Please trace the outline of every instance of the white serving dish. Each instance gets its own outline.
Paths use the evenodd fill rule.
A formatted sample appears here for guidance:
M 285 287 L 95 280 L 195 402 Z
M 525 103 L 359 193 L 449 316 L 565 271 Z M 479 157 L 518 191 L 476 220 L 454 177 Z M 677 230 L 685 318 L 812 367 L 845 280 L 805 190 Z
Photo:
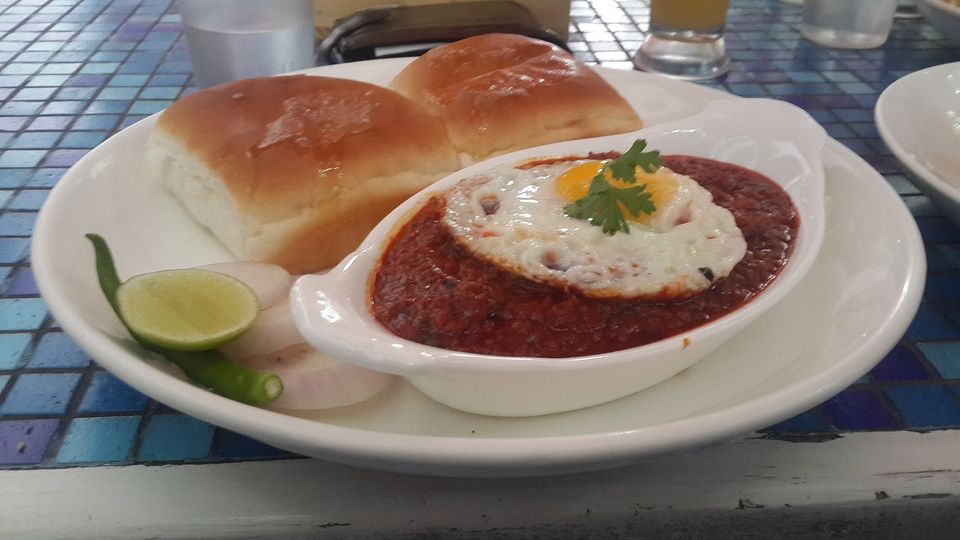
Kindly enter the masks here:
M 875 107 L 875 120 L 881 137 L 897 158 L 911 173 L 919 188 L 933 200 L 950 218 L 960 225 L 960 61 L 932 67 L 909 74 L 890 85 L 881 95 Z
M 960 46 L 960 6 L 943 0 L 918 0 L 917 5 L 920 11 L 928 22 L 938 30 L 944 36 Z
M 727 100 L 710 104 L 703 112 L 687 119 L 626 134 L 552 144 L 493 158 L 448 176 L 398 206 L 368 236 L 357 251 L 328 273 L 300 277 L 290 293 L 296 324 L 308 342 L 324 352 L 368 368 L 405 376 L 416 388 L 445 405 L 471 413 L 500 416 L 529 416 L 567 411 L 611 401 L 663 381 L 697 362 L 777 303 L 803 278 L 815 259 L 823 237 L 824 225 L 822 149 L 826 139 L 824 129 L 802 110 L 785 102 L 766 99 Z M 734 163 L 767 175 L 790 195 L 801 217 L 795 249 L 779 277 L 753 300 L 733 312 L 694 329 L 648 345 L 604 354 L 566 358 L 541 358 L 481 355 L 446 350 L 406 340 L 389 332 L 370 315 L 367 289 L 383 250 L 401 224 L 429 197 L 446 189 L 462 179 L 529 158 L 574 155 L 613 150 L 625 151 L 638 138 L 647 138 L 649 147 L 667 154 L 685 154 Z
M 883 178 L 863 160 L 836 141 L 829 140 L 823 153 L 826 176 L 826 232 L 822 249 L 807 277 L 768 313 L 692 367 L 651 388 L 602 405 L 551 415 L 511 418 L 474 415 L 443 406 L 402 380 L 372 400 L 354 406 L 318 411 L 288 413 L 259 409 L 226 399 L 188 383 L 129 339 L 96 285 L 92 253 L 81 234 L 94 231 L 107 237 L 115 252 L 121 276 L 173 267 L 201 265 L 230 259 L 228 253 L 182 209 L 143 169 L 143 146 L 157 118 L 152 116 L 109 139 L 78 162 L 55 187 L 37 218 L 31 261 L 41 292 L 57 322 L 101 366 L 146 395 L 187 414 L 293 452 L 357 466 L 419 474 L 489 477 L 558 474 L 622 466 L 670 453 L 689 451 L 759 429 L 796 415 L 841 391 L 871 369 L 900 339 L 915 314 L 922 295 L 926 268 L 922 241 L 910 212 Z M 687 118 L 714 101 L 736 99 L 731 95 L 698 85 L 633 71 L 597 69 L 621 93 L 650 126 Z M 409 61 L 397 59 L 346 64 L 310 70 L 312 74 L 351 78 L 384 85 Z

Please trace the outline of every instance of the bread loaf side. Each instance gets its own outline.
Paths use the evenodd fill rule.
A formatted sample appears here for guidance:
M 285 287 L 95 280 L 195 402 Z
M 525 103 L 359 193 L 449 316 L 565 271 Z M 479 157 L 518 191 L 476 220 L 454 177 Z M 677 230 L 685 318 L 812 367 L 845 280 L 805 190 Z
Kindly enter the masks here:
M 358 246 L 369 230 L 400 202 L 458 167 L 457 153 L 450 143 L 442 122 L 394 91 L 357 81 L 323 77 L 291 76 L 249 79 L 202 90 L 178 101 L 162 114 L 146 147 L 151 168 L 197 221 L 212 231 L 238 259 L 277 263 L 294 273 L 312 272 L 334 265 Z

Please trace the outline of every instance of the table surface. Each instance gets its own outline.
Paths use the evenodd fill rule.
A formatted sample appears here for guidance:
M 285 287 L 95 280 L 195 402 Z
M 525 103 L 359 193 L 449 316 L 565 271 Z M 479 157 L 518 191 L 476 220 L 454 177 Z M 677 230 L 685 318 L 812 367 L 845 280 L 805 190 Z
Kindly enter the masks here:
M 804 108 L 836 138 L 877 169 L 897 191 L 918 222 L 925 243 L 929 270 L 921 311 L 899 344 L 865 377 L 826 402 L 794 418 L 719 447 L 611 473 L 548 481 L 544 491 L 531 481 L 510 481 L 511 495 L 487 481 L 425 479 L 368 472 L 303 458 L 181 414 L 144 396 L 100 368 L 59 329 L 37 291 L 30 265 L 29 241 L 37 213 L 51 189 L 68 168 L 93 147 L 121 129 L 164 108 L 192 90 L 191 68 L 176 11 L 170 0 L 21 0 L 0 2 L 0 390 L 0 501 L 0 508 L 0 532 L 81 537 L 109 531 L 123 536 L 150 535 L 150 529 L 172 536 L 253 534 L 223 525 L 283 515 L 255 534 L 306 535 L 324 525 L 359 536 L 385 530 L 413 533 L 441 529 L 463 536 L 499 528 L 550 534 L 601 526 L 616 532 L 677 517 L 660 511 L 767 509 L 785 527 L 792 523 L 788 507 L 873 501 L 889 517 L 901 508 L 887 501 L 910 502 L 925 517 L 940 516 L 938 503 L 960 492 L 960 233 L 905 176 L 875 130 L 872 110 L 881 91 L 901 76 L 925 67 L 960 60 L 960 50 L 921 19 L 896 19 L 889 41 L 880 49 L 854 51 L 822 48 L 799 36 L 800 7 L 775 0 L 733 0 L 725 40 L 734 62 L 732 71 L 722 79 L 703 83 L 741 96 L 781 98 Z M 638 47 L 648 20 L 647 1 L 573 0 L 569 46 L 583 62 L 631 70 L 630 55 Z M 122 487 L 147 482 L 156 487 L 152 512 L 112 518 L 111 505 L 130 506 Z M 322 507 L 302 501 L 312 496 L 301 487 L 287 489 L 294 479 L 312 477 L 339 503 Z M 397 505 L 398 511 L 372 517 L 357 510 L 370 500 Z M 293 506 L 283 511 L 254 494 L 261 490 Z M 728 489 L 724 495 L 698 493 L 705 480 Z M 216 488 L 251 487 L 251 493 L 224 495 Z M 161 490 L 192 493 L 176 504 Z M 436 487 L 454 492 L 448 500 L 431 496 Z M 91 485 L 114 486 L 120 491 L 89 490 Z M 48 529 L 38 528 L 42 516 L 54 520 Z M 63 511 L 78 504 L 89 512 Z M 604 521 L 589 508 L 605 511 Z

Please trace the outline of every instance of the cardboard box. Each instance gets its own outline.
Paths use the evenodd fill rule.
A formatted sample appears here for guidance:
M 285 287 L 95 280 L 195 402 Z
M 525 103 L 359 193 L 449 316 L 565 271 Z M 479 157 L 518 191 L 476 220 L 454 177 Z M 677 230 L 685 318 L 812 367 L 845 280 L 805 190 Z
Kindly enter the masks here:
M 378 6 L 419 5 L 442 3 L 469 3 L 473 0 L 318 0 L 314 0 L 315 12 L 315 22 L 320 40 L 327 35 L 332 27 L 335 20 L 345 17 L 361 9 Z M 568 34 L 571 0 L 514 0 L 519 4 L 527 8 L 536 20 L 545 28 L 553 31 L 565 40 Z

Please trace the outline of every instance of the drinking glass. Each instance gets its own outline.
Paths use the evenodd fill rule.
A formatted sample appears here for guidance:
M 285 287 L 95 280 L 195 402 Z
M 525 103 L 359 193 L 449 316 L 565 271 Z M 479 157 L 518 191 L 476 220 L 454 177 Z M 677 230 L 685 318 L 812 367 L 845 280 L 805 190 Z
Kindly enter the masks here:
M 725 50 L 723 35 L 729 0 L 651 0 L 649 32 L 633 58 L 634 65 L 640 69 L 686 79 L 705 79 L 720 76 L 729 69 L 729 57 Z
M 202 88 L 238 79 L 277 74 L 314 66 L 314 43 L 313 2 L 308 0 L 179 0 L 178 5 L 182 19 L 194 73 L 194 82 Z
M 874 48 L 883 45 L 886 41 L 890 32 L 898 0 L 805 0 L 801 29 L 804 37 L 816 43 L 830 47 L 854 49 Z

